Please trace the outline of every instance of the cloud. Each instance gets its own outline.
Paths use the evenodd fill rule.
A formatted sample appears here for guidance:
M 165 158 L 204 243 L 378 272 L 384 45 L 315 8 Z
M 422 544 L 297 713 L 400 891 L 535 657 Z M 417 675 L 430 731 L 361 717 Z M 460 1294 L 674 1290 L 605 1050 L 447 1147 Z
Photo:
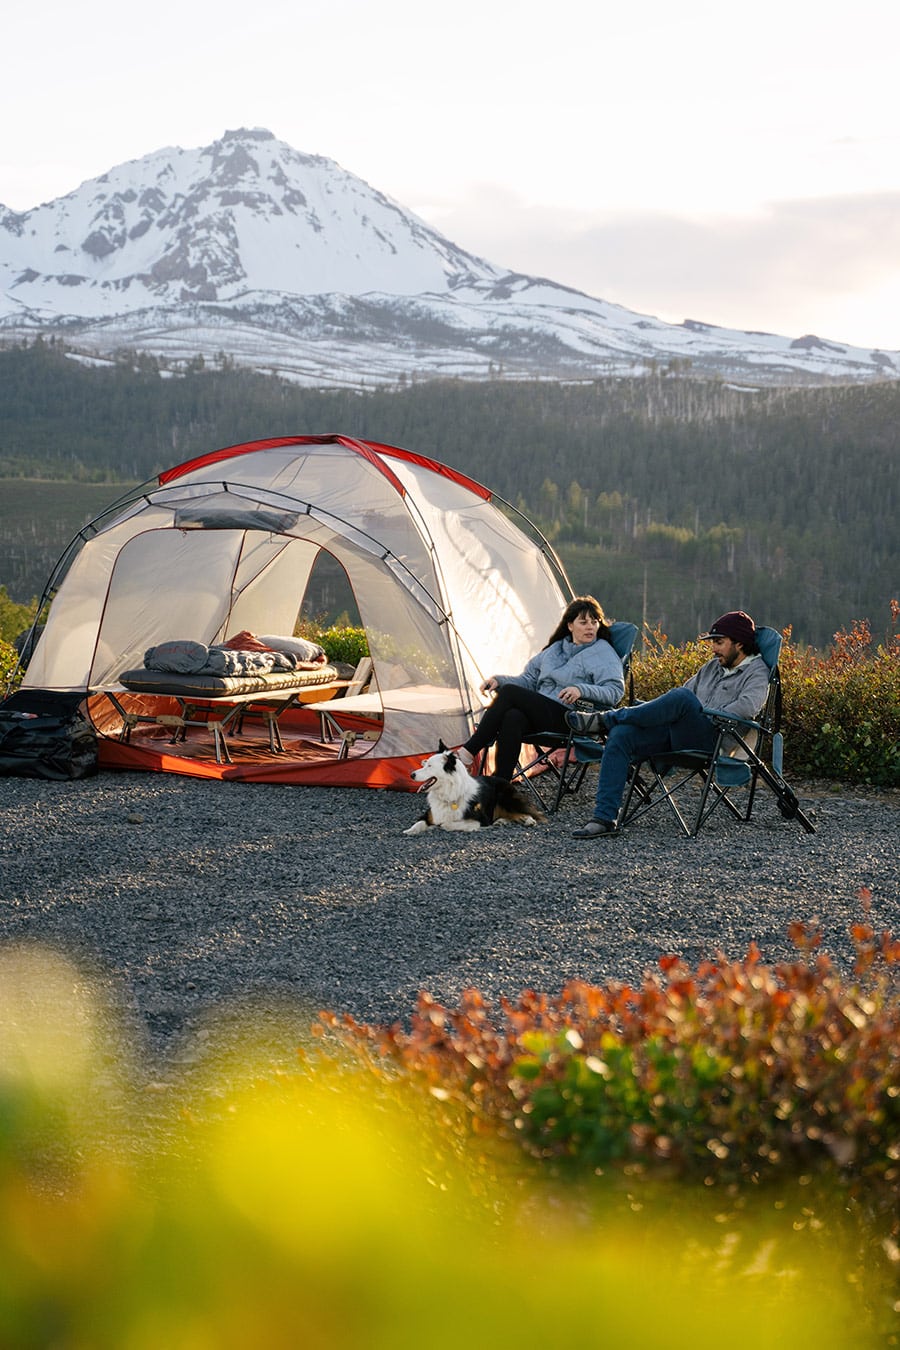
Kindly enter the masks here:
M 693 218 L 664 212 L 594 213 L 566 211 L 526 203 L 504 189 L 482 185 L 467 201 L 419 209 L 430 221 L 460 245 L 510 268 L 551 278 L 616 303 L 677 322 L 687 317 L 728 326 L 795 334 L 812 331 L 862 345 L 900 346 L 900 317 L 894 300 L 900 280 L 900 191 L 773 202 L 751 214 Z M 833 325 L 851 318 L 857 334 L 842 332 Z M 869 313 L 870 336 L 863 334 Z

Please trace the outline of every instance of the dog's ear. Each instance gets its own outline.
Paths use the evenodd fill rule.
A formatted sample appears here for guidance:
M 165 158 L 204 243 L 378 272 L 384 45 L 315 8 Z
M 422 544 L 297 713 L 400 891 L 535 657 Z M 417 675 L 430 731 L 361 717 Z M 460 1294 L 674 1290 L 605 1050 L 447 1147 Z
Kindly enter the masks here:
M 449 748 L 443 743 L 442 739 L 439 739 L 438 753 L 446 753 Z

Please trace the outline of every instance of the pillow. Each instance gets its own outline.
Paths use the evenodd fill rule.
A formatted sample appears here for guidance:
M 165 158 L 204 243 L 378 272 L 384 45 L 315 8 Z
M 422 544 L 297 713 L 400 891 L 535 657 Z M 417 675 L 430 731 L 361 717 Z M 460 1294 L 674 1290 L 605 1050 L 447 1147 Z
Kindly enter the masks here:
M 185 674 L 197 673 L 205 667 L 208 656 L 208 649 L 204 644 L 189 640 L 173 640 L 148 648 L 144 655 L 144 664 L 145 668 Z
M 258 651 L 277 650 L 267 645 L 266 639 L 259 638 L 248 630 L 242 630 L 220 645 L 223 649 L 234 650 Z
M 325 659 L 325 653 L 322 647 L 301 637 L 295 637 L 274 635 L 266 635 L 259 640 L 266 644 L 270 650 L 278 651 L 295 656 L 301 661 L 321 661 Z

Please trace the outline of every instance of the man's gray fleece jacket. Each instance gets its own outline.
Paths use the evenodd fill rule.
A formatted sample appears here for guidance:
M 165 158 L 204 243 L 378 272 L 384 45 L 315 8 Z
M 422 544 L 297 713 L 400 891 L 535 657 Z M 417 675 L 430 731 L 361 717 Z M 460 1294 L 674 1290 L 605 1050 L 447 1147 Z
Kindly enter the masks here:
M 730 670 L 722 669 L 716 657 L 705 663 L 697 673 L 685 682 L 684 687 L 692 691 L 704 707 L 727 712 L 742 718 L 755 719 L 765 703 L 768 689 L 769 670 L 762 658 L 757 655 L 744 659 L 737 667 Z

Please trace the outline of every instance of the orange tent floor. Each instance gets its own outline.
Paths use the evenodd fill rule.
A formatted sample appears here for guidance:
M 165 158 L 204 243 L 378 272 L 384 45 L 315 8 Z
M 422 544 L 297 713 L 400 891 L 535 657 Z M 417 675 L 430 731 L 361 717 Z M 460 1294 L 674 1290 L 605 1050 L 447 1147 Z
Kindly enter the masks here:
M 88 709 L 98 733 L 99 767 L 164 772 L 211 779 L 315 785 L 362 786 L 415 792 L 409 773 L 421 763 L 421 754 L 385 760 L 377 755 L 381 721 L 355 716 L 342 718 L 343 730 L 350 733 L 345 746 L 340 739 L 323 739 L 321 721 L 312 709 L 291 709 L 277 724 L 284 750 L 273 752 L 265 722 L 248 715 L 238 730 L 217 737 L 204 721 L 178 727 L 147 721 L 134 724 L 125 740 L 122 735 L 122 721 L 106 701 L 90 700 Z M 216 754 L 217 743 L 224 741 L 231 762 Z M 158 700 L 152 711 L 166 715 Z M 179 711 L 175 704 L 169 711 L 173 716 Z

